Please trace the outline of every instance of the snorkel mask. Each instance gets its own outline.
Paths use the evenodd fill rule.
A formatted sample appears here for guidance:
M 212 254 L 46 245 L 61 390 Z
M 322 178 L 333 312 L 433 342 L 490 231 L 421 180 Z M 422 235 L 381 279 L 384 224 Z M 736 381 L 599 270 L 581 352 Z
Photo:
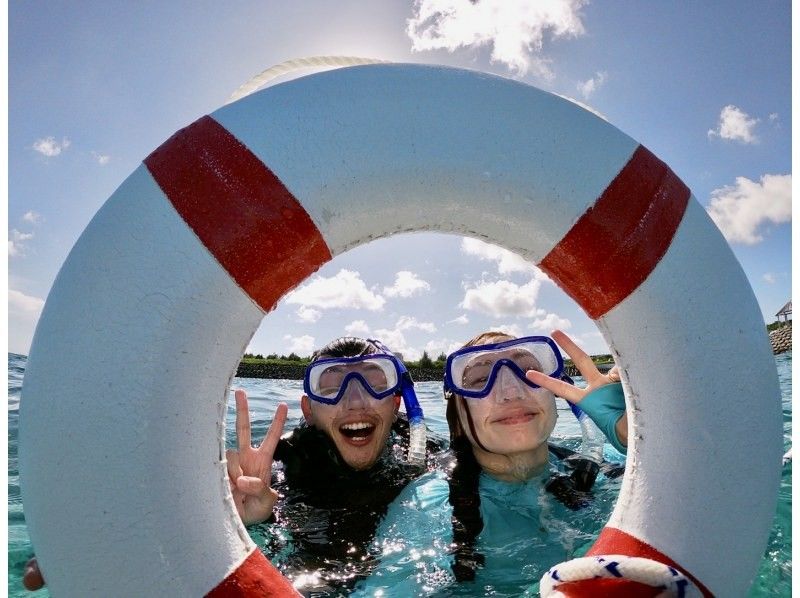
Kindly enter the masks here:
M 445 390 L 468 398 L 481 399 L 490 395 L 501 369 L 505 367 L 515 374 L 517 378 L 531 388 L 540 388 L 525 377 L 525 371 L 535 370 L 557 379 L 562 377 L 564 368 L 563 360 L 554 341 L 546 336 L 531 336 L 496 343 L 466 347 L 458 350 L 449 355 L 446 362 L 444 384 Z
M 382 352 L 352 357 L 327 358 L 314 361 L 306 368 L 303 384 L 306 395 L 312 400 L 329 405 L 336 405 L 343 397 L 349 384 L 354 380 L 374 399 L 379 400 L 400 393 L 403 399 L 410 429 L 409 461 L 416 464 L 423 464 L 425 456 L 426 436 L 423 413 L 414 390 L 414 382 L 404 363 L 399 359 L 380 341 L 372 339 L 366 341 Z

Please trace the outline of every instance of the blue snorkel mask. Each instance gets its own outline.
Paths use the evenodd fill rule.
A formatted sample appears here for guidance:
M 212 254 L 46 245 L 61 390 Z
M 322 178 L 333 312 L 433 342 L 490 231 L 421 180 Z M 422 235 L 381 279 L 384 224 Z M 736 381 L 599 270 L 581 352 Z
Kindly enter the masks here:
M 303 383 L 304 391 L 311 400 L 329 405 L 336 405 L 342 400 L 349 384 L 355 380 L 369 395 L 378 400 L 400 393 L 403 399 L 410 429 L 409 461 L 419 464 L 424 463 L 426 438 L 423 413 L 414 390 L 414 382 L 404 363 L 399 359 L 381 342 L 373 339 L 366 340 L 382 352 L 352 357 L 326 358 L 312 362 L 306 369 Z
M 446 362 L 444 384 L 445 390 L 468 398 L 481 399 L 490 395 L 502 367 L 506 367 L 524 383 L 534 389 L 540 387 L 526 378 L 525 371 L 535 370 L 557 379 L 562 377 L 564 366 L 562 357 L 554 341 L 546 336 L 531 336 L 490 344 L 470 346 L 458 350 L 449 355 Z

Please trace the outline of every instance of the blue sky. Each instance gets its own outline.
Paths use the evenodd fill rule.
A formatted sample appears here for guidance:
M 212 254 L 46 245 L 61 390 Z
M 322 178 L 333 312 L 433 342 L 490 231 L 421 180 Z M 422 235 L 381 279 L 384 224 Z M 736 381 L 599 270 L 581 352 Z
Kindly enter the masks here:
M 95 212 L 147 154 L 178 129 L 221 106 L 235 89 L 265 68 L 292 58 L 320 55 L 361 56 L 401 62 L 434 63 L 476 69 L 516 79 L 574 99 L 593 108 L 669 164 L 720 226 L 746 273 L 768 323 L 791 295 L 791 6 L 789 2 L 668 3 L 656 1 L 583 2 L 578 0 L 517 2 L 450 0 L 343 2 L 141 2 L 65 3 L 14 1 L 9 3 L 9 127 L 8 131 L 9 351 L 27 354 L 40 309 L 67 254 Z M 607 352 L 594 324 L 551 282 L 508 252 L 460 237 L 419 233 L 380 240 L 338 256 L 269 313 L 250 345 L 250 352 L 303 354 L 341 334 L 376 335 L 410 358 L 447 351 L 483 329 L 504 327 L 518 334 L 541 334 L 560 326 L 593 353 Z

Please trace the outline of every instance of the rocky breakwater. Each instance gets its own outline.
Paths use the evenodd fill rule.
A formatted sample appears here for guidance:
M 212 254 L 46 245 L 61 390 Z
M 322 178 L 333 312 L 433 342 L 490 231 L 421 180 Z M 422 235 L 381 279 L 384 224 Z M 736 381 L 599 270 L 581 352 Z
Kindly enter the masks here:
M 792 325 L 790 321 L 788 323 L 770 332 L 769 336 L 772 348 L 774 354 L 778 354 L 792 350 Z

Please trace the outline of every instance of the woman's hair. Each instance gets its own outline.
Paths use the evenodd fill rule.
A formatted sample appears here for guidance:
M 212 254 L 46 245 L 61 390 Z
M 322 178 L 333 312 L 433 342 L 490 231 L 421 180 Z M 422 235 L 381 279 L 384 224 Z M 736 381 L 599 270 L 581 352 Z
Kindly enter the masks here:
M 369 355 L 383 352 L 371 341 L 355 337 L 342 337 L 334 340 L 314 352 L 311 358 L 312 362 L 322 358 L 358 357 L 365 355 Z
M 451 445 L 460 445 L 459 439 L 466 439 L 465 433 L 460 421 L 456 404 L 457 400 L 464 400 L 459 396 L 449 391 L 445 391 L 445 397 L 447 401 L 446 414 L 446 418 L 449 428 Z M 488 331 L 479 334 L 468 341 L 461 348 L 497 343 L 517 338 L 504 332 L 494 331 Z
M 483 529 L 483 522 L 480 511 L 479 479 L 481 468 L 474 455 L 471 444 L 462 427 L 458 413 L 457 402 L 465 400 L 460 396 L 445 390 L 447 402 L 446 417 L 450 432 L 450 446 L 455 458 L 455 464 L 448 478 L 449 494 L 449 502 L 453 509 L 451 519 L 453 534 L 453 561 L 450 566 L 458 582 L 474 580 L 478 569 L 484 565 L 484 556 L 477 549 L 477 537 Z M 480 334 L 468 341 L 462 348 L 488 344 L 515 339 L 512 335 L 495 331 L 488 331 Z

